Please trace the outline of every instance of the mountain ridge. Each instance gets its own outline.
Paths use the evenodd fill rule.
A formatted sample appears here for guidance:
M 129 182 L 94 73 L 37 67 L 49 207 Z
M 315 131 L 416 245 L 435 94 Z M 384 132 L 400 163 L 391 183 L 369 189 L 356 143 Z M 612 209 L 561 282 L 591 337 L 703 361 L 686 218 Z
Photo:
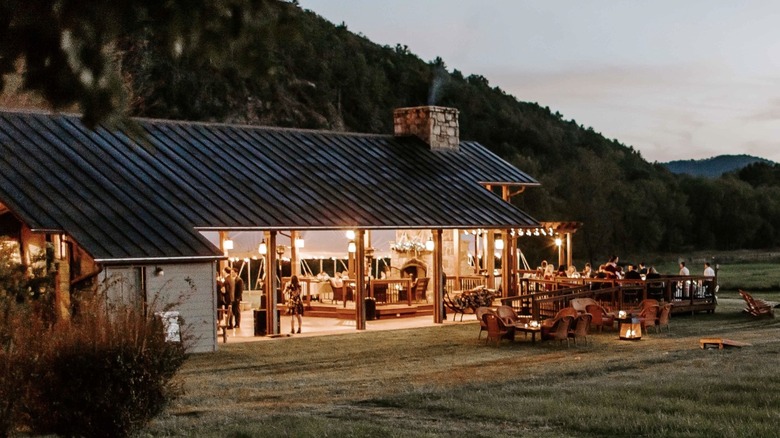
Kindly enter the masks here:
M 728 173 L 738 171 L 754 163 L 777 164 L 769 160 L 764 158 L 743 154 L 734 155 L 730 154 L 725 154 L 703 159 L 675 160 L 667 162 L 659 163 L 675 174 L 683 174 L 691 176 L 698 176 L 708 178 L 716 178 Z

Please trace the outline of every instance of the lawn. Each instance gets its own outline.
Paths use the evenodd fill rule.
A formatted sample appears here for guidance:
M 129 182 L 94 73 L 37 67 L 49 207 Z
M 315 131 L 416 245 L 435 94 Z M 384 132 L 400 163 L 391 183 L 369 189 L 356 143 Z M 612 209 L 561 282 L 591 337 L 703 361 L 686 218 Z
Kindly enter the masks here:
M 780 435 L 780 319 L 754 319 L 741 312 L 743 304 L 736 293 L 722 292 L 716 314 L 673 316 L 670 333 L 651 333 L 638 341 L 618 341 L 616 331 L 592 334 L 589 345 L 565 346 L 548 341 L 534 344 L 521 338 L 513 343 L 504 341 L 498 348 L 477 340 L 477 323 L 449 323 L 429 328 L 302 338 L 288 338 L 256 343 L 221 345 L 218 353 L 192 356 L 178 375 L 184 394 L 141 433 L 145 436 L 267 437 L 290 436 L 356 436 L 391 437 L 462 436 L 480 437 L 521 436 L 548 437 L 587 436 L 767 437 Z M 749 347 L 720 350 L 700 350 L 698 340 L 702 337 L 721 337 L 752 343 Z M 777 302 L 777 293 L 755 293 L 759 297 Z

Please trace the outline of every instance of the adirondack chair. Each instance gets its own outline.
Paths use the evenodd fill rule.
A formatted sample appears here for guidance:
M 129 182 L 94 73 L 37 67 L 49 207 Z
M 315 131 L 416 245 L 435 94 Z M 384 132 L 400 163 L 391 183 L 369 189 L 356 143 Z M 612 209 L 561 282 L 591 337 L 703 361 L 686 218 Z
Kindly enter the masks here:
M 748 293 L 741 290 L 740 289 L 739 293 L 745 301 L 747 306 L 744 311 L 752 315 L 753 316 L 758 317 L 767 315 L 774 318 L 774 313 L 772 305 L 768 302 L 764 300 L 760 299 L 755 299 Z

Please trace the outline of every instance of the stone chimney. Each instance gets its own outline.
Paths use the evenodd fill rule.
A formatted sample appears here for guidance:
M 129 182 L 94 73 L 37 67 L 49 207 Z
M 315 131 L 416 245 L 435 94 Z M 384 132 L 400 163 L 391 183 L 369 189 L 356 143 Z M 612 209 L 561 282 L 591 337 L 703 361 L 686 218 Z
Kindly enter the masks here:
M 431 150 L 448 150 L 457 151 L 459 147 L 459 133 L 458 110 L 453 108 L 430 106 L 401 108 L 394 110 L 394 135 L 398 137 L 413 135 L 418 137 L 429 144 Z

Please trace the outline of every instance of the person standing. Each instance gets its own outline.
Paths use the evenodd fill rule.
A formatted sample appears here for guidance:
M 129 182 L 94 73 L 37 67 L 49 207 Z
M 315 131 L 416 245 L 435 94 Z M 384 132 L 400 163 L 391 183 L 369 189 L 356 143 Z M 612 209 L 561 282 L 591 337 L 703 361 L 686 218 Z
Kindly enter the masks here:
M 289 294 L 288 307 L 288 312 L 291 316 L 291 334 L 296 333 L 295 328 L 295 321 L 297 318 L 298 324 L 297 333 L 301 334 L 302 318 L 304 311 L 303 302 L 301 296 L 302 289 L 297 275 L 293 275 L 289 283 L 286 288 L 285 293 Z
M 717 275 L 709 262 L 704 262 L 704 270 L 703 275 L 708 278 L 702 283 L 703 287 L 703 292 L 705 296 L 710 294 L 714 294 L 715 290 L 715 284 L 714 277 Z
M 228 328 L 240 328 L 240 321 L 241 317 L 240 312 L 240 303 L 242 299 L 243 290 L 244 286 L 243 281 L 237 274 L 237 270 L 230 268 L 225 268 L 225 272 L 228 274 L 225 283 L 225 291 L 226 300 L 231 310 L 230 320 L 228 324 Z
M 690 272 L 686 265 L 684 261 L 681 261 L 679 264 L 680 269 L 679 274 L 681 276 L 689 276 L 690 274 Z

